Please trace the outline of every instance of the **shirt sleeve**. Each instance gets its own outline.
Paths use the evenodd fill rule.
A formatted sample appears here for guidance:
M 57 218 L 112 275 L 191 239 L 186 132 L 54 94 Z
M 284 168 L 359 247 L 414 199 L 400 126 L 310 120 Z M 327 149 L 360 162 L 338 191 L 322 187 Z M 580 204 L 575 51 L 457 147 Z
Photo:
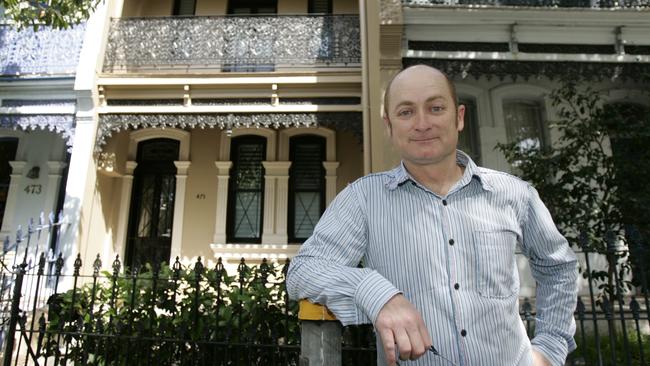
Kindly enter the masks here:
M 389 299 L 400 292 L 394 285 L 374 270 L 366 268 L 356 268 L 364 255 L 368 244 L 367 219 L 360 204 L 354 185 L 350 185 L 334 199 L 317 224 L 312 235 L 302 246 L 298 254 L 292 259 L 287 276 L 287 289 L 290 297 L 294 299 L 307 299 L 315 303 L 326 305 L 343 325 L 370 323 L 374 323 L 380 310 Z
M 523 223 L 522 251 L 528 257 L 533 276 L 537 282 L 536 305 L 537 310 L 535 335 L 531 342 L 533 347 L 545 355 L 552 365 L 564 365 L 567 355 L 577 347 L 574 338 L 576 327 L 573 314 L 576 307 L 577 297 L 577 274 L 576 258 L 566 239 L 558 231 L 548 210 L 541 200 L 536 190 L 529 186 L 529 202 Z

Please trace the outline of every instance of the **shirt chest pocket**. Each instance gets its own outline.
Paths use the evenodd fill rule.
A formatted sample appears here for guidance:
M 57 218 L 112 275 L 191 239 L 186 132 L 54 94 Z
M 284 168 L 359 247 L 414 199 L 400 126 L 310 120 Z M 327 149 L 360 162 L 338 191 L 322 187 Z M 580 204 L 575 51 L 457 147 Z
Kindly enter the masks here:
M 508 231 L 477 231 L 473 233 L 473 244 L 475 253 L 475 264 L 477 289 L 480 295 L 489 298 L 504 298 L 512 296 L 517 291 L 518 281 L 518 275 L 515 260 L 515 252 L 517 239 L 515 233 Z

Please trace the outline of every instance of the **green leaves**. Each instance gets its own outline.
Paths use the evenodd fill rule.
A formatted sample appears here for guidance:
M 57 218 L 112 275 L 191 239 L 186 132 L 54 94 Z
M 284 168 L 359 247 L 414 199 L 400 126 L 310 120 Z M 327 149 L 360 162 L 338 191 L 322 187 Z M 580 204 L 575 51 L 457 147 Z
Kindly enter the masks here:
M 279 344 L 298 344 L 297 303 L 288 302 L 281 265 L 265 263 L 260 266 L 241 266 L 237 276 L 230 276 L 224 271 L 204 269 L 198 274 L 191 268 L 183 268 L 177 272 L 164 265 L 157 274 L 150 269 L 136 276 L 127 275 L 115 277 L 105 271 L 96 284 L 90 283 L 65 293 L 52 296 L 49 302 L 49 322 L 47 328 L 48 355 L 52 356 L 66 352 L 68 359 L 83 364 L 118 364 L 130 361 L 124 353 L 129 349 L 133 354 L 149 357 L 154 354 L 159 360 L 175 361 L 204 359 L 211 364 L 210 354 L 220 343 L 221 351 L 229 344 L 262 344 L 273 346 L 254 355 L 237 352 L 220 352 L 221 357 L 254 357 L 256 365 L 279 351 Z
M 86 20 L 90 15 L 103 0 L 50 0 L 46 1 L 40 0 L 35 1 L 17 0 L 2 0 L 0 3 L 4 9 L 4 14 L 5 18 L 11 19 L 19 28 L 32 27 L 36 30 L 41 26 L 45 25 L 50 26 L 56 29 L 66 29 Z

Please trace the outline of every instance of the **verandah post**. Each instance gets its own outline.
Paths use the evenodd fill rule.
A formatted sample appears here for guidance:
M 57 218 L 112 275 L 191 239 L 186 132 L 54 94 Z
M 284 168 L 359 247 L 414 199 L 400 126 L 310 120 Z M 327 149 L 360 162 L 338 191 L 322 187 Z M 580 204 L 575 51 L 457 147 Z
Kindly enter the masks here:
M 311 303 L 307 300 L 302 299 L 299 304 L 300 307 L 298 317 L 301 322 L 301 345 L 300 366 L 340 366 L 342 363 L 342 350 L 341 346 L 342 342 L 342 325 L 330 311 L 324 306 Z

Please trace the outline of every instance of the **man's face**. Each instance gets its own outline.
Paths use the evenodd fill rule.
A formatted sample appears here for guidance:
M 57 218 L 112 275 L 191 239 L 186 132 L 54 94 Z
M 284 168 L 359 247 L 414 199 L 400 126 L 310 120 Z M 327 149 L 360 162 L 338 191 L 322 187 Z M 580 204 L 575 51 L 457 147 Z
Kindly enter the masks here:
M 389 104 L 386 109 L 388 113 L 384 120 L 393 144 L 405 162 L 418 165 L 427 165 L 436 164 L 446 159 L 455 159 L 455 151 L 458 140 L 458 134 L 463 128 L 464 106 L 455 107 L 455 103 L 445 77 L 437 70 L 423 66 L 416 66 L 404 71 L 393 80 L 389 94 Z

